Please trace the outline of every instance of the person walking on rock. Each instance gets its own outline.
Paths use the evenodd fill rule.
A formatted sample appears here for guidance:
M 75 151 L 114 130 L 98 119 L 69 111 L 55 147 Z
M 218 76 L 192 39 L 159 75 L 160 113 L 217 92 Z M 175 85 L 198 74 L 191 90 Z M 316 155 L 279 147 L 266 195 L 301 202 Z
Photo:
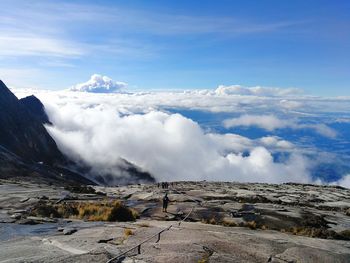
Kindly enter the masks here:
M 170 201 L 167 195 L 167 192 L 163 198 L 163 212 L 167 213 L 167 210 L 168 204 Z

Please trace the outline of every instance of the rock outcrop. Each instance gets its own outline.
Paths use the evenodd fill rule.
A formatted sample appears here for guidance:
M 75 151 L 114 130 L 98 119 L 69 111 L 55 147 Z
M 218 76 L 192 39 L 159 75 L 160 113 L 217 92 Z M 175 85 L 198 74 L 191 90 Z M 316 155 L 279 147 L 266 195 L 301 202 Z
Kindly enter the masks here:
M 22 180 L 28 180 L 43 183 L 70 184 L 71 183 L 93 184 L 93 182 L 79 174 L 71 171 L 67 169 L 68 161 L 58 148 L 54 140 L 46 130 L 43 123 L 50 123 L 48 118 L 45 112 L 43 104 L 36 97 L 32 96 L 20 100 L 8 89 L 4 83 L 0 79 L 0 178 L 14 178 Z
M 19 100 L 26 108 L 28 110 L 43 124 L 51 124 L 51 123 L 48 116 L 47 116 L 44 105 L 42 104 L 40 100 L 33 95 L 26 97 Z
M 51 165 L 62 162 L 64 161 L 64 157 L 57 147 L 55 142 L 45 129 L 42 122 L 45 118 L 40 113 L 41 119 L 32 113 L 38 112 L 38 102 L 33 97 L 20 101 L 6 86 L 1 80 L 0 83 L 0 145 L 4 147 L 9 151 L 28 161 L 35 162 L 42 162 Z M 48 121 L 47 115 L 46 120 Z

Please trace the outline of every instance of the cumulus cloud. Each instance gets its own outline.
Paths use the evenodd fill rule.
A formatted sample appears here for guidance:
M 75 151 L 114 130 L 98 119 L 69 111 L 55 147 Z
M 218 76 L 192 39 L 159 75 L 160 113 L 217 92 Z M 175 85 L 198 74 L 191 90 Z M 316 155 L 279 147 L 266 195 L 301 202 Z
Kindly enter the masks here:
M 303 124 L 293 119 L 282 119 L 272 114 L 268 115 L 253 115 L 245 114 L 236 118 L 226 119 L 223 123 L 226 128 L 241 127 L 246 127 L 255 126 L 263 129 L 269 131 L 273 131 L 277 129 L 283 129 L 287 128 L 294 129 L 312 129 L 317 133 L 325 137 L 332 138 L 337 138 L 337 132 L 333 129 L 322 123 L 320 124 Z
M 253 87 L 244 87 L 240 85 L 232 85 L 228 86 L 220 85 L 215 91 L 216 94 L 223 95 L 245 95 L 266 96 L 281 96 L 298 95 L 302 93 L 303 92 L 299 89 L 295 88 L 289 88 L 285 89 L 269 87 L 263 87 L 259 86 Z
M 127 86 L 127 84 L 123 82 L 114 81 L 108 77 L 97 74 L 95 74 L 91 76 L 91 77 L 87 82 L 81 83 L 74 86 L 69 90 L 74 91 L 89 92 L 94 93 L 114 93 L 119 91 Z
M 290 142 L 279 138 L 280 137 L 274 136 L 267 136 L 259 139 L 262 144 L 268 147 L 275 147 L 279 149 L 279 150 L 284 149 L 293 149 L 294 147 L 293 143 Z

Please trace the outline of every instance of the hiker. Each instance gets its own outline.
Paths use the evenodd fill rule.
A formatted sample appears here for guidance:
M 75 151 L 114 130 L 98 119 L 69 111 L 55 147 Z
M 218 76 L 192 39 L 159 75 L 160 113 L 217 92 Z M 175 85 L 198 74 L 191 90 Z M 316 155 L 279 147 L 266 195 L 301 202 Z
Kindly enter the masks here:
M 163 198 L 163 212 L 167 213 L 167 210 L 168 204 L 170 201 L 167 195 L 167 192 Z

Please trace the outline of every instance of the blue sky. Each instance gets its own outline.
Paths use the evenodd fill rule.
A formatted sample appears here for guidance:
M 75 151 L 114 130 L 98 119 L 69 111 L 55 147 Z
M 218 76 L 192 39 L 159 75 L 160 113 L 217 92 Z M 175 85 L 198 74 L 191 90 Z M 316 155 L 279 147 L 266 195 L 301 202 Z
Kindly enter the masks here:
M 326 96 L 349 95 L 350 71 L 350 1 L 344 1 L 142 1 L 24 1 L 6 0 L 1 2 L 2 14 L 0 20 L 0 78 L 13 87 L 35 87 L 49 89 L 62 89 L 87 80 L 94 73 L 106 75 L 117 81 L 127 82 L 130 89 L 146 90 L 151 89 L 213 89 L 222 84 L 227 85 L 238 84 L 246 86 L 259 86 L 288 88 L 292 87 L 304 89 L 307 94 Z

